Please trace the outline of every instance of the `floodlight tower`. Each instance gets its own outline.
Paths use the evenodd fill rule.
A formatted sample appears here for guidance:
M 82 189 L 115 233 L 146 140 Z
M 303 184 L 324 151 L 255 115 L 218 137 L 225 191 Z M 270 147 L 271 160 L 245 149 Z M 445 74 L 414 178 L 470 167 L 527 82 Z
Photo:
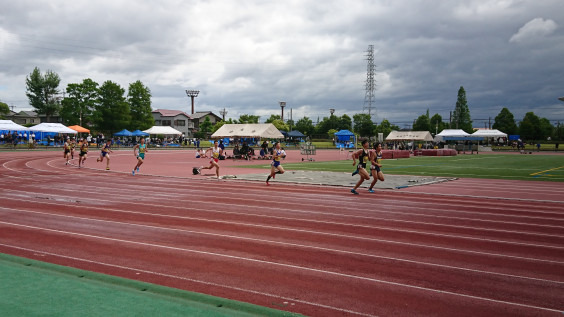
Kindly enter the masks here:
M 374 95 L 375 87 L 374 72 L 375 74 L 374 55 L 374 46 L 369 44 L 368 50 L 366 55 L 367 57 L 367 76 L 365 86 L 365 91 L 364 110 L 368 110 L 368 113 L 371 118 L 372 115 L 373 104 L 375 101 L 375 97 Z
M 330 114 L 333 115 L 335 111 L 336 110 L 332 108 L 328 109 L 330 110 Z
M 186 90 L 186 92 L 187 96 L 191 98 L 191 114 L 194 114 L 194 98 L 197 97 L 200 91 L 198 90 Z
M 284 121 L 284 107 L 286 106 L 286 102 L 280 101 L 282 102 L 279 102 L 281 109 L 281 120 Z
M 564 102 L 564 97 L 560 97 L 558 98 L 559 100 Z

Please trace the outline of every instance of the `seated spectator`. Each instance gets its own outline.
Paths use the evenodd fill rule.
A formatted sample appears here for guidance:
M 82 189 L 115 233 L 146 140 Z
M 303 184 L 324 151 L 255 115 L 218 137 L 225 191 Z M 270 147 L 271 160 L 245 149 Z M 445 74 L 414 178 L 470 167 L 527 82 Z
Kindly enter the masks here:
M 241 154 L 240 150 L 238 145 L 237 144 L 233 150 L 233 158 L 236 159 L 240 159 L 242 157 Z
M 202 149 L 198 148 L 196 152 L 196 158 L 206 158 L 206 152 Z

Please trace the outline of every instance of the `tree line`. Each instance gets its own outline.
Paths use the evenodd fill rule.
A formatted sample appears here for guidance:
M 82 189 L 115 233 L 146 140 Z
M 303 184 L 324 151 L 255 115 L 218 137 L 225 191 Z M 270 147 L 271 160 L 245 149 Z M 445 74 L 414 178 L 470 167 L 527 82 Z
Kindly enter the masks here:
M 114 133 L 125 128 L 132 130 L 138 129 L 143 130 L 150 128 L 155 124 L 152 114 L 150 89 L 139 80 L 130 84 L 127 91 L 118 84 L 108 80 L 101 85 L 89 78 L 85 79 L 80 83 L 74 83 L 68 84 L 62 97 L 59 89 L 60 79 L 59 75 L 49 69 L 42 75 L 40 68 L 36 67 L 26 78 L 26 93 L 31 105 L 37 113 L 45 115 L 48 123 L 53 116 L 58 114 L 62 119 L 64 125 L 79 125 L 93 128 L 97 131 L 108 133 Z
M 513 114 L 504 106 L 494 120 L 493 129 L 497 129 L 509 135 L 518 135 L 525 140 L 545 140 L 550 137 L 553 140 L 564 140 L 564 127 L 560 124 L 553 126 L 547 118 L 540 118 L 532 112 L 527 112 L 521 121 L 517 124 Z M 413 128 L 414 131 L 429 131 L 439 133 L 445 129 L 461 129 L 468 133 L 473 133 L 473 126 L 464 88 L 461 86 L 458 92 L 457 101 L 450 122 L 444 122 L 441 116 L 438 113 L 430 117 L 428 108 L 426 113 L 420 116 L 414 121 Z

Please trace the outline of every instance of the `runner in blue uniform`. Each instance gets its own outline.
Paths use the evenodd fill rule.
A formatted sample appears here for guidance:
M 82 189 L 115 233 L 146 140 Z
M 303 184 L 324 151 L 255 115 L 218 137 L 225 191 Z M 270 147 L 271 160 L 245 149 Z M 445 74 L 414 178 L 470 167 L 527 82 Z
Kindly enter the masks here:
M 360 194 L 356 190 L 365 180 L 369 180 L 370 176 L 366 169 L 367 164 L 369 160 L 369 156 L 370 154 L 368 149 L 369 145 L 368 140 L 363 140 L 361 144 L 363 148 L 353 153 L 352 157 L 353 161 L 353 166 L 357 165 L 356 164 L 356 160 L 358 157 L 359 163 L 357 166 L 358 174 L 360 175 L 360 179 L 350 192 L 356 195 Z
M 269 181 L 271 178 L 275 178 L 276 173 L 277 174 L 282 174 L 285 172 L 283 166 L 282 168 L 281 161 L 280 161 L 283 156 L 285 156 L 285 152 L 280 148 L 280 142 L 276 142 L 274 146 L 273 153 L 272 158 L 273 156 L 273 160 L 271 164 L 271 172 L 269 176 L 267 177 L 266 184 L 269 185 Z
M 106 170 L 110 170 L 110 165 L 109 167 L 110 161 L 110 156 L 109 154 L 114 152 L 111 149 L 111 143 L 112 143 L 111 139 L 108 139 L 101 149 L 100 157 L 98 159 L 97 157 L 97 162 L 103 162 L 104 158 L 106 158 Z

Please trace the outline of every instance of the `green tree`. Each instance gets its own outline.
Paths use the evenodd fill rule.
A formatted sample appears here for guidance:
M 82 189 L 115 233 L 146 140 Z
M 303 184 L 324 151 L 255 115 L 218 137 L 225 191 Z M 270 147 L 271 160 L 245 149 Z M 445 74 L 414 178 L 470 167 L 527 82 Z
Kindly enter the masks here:
M 468 133 L 473 133 L 473 129 L 472 124 L 470 113 L 466 97 L 466 93 L 463 87 L 461 86 L 458 91 L 458 95 L 456 105 L 453 113 L 452 120 L 452 127 L 457 129 L 461 129 Z
M 60 105 L 57 99 L 57 94 L 59 94 L 58 87 L 60 83 L 59 75 L 48 69 L 44 76 L 38 67 L 35 67 L 31 74 L 26 77 L 26 94 L 30 102 L 30 104 L 38 114 L 45 114 L 47 122 L 50 122 L 50 118 L 58 112 L 60 108 Z
M 338 130 L 351 130 L 353 125 L 352 124 L 353 121 L 352 120 L 348 115 L 344 114 L 339 118 L 339 123 Z
M 279 115 L 272 114 L 265 122 L 266 123 L 271 123 L 276 120 L 281 120 L 281 116 Z
M 428 108 L 426 114 L 419 116 L 416 120 L 412 128 L 413 131 L 430 131 L 431 129 L 431 123 L 429 115 L 429 110 Z
M 394 125 L 390 123 L 387 119 L 383 119 L 381 123 L 380 124 L 376 126 L 374 135 L 375 134 L 376 135 L 379 133 L 383 133 L 384 138 L 388 136 L 391 132 L 392 131 L 398 131 L 401 129 L 396 125 Z
M 130 126 L 131 112 L 125 97 L 125 90 L 117 84 L 110 81 L 105 81 L 99 89 L 99 97 L 93 116 L 94 122 L 98 130 L 108 133 L 114 133 Z
M 296 122 L 295 129 L 299 131 L 305 135 L 310 136 L 315 132 L 315 127 L 313 124 L 312 120 L 307 117 L 302 118 Z
M 0 102 L 0 119 L 4 118 L 4 115 L 6 115 L 10 113 L 10 109 L 8 105 L 9 104 L 3 103 L 5 102 Z
M 327 134 L 330 139 L 334 139 L 335 138 L 335 134 L 339 131 L 335 129 L 329 129 L 327 132 Z
M 204 120 L 200 125 L 199 127 L 200 129 L 199 133 L 200 131 L 203 135 L 203 138 L 207 137 L 208 135 L 212 130 L 212 124 L 210 119 L 209 116 L 206 116 Z
M 254 115 L 245 114 L 241 115 L 239 119 L 236 123 L 243 124 L 247 123 L 250 124 L 255 124 L 259 123 L 259 118 L 261 117 Z
M 353 126 L 354 132 L 358 134 L 362 137 L 368 137 L 373 136 L 374 131 L 375 127 L 370 115 L 368 114 L 358 113 L 360 114 L 357 114 L 353 115 Z
M 327 133 L 330 129 L 334 129 L 338 131 L 340 127 L 339 117 L 336 116 L 332 114 L 328 117 L 324 117 L 323 120 L 318 123 L 316 127 L 316 134 L 323 135 L 327 134 Z
M 131 113 L 131 118 L 130 129 L 135 130 L 137 129 L 144 130 L 148 129 L 154 125 L 154 119 L 152 115 L 151 100 L 151 93 L 148 87 L 144 86 L 142 82 L 139 80 L 129 85 L 127 101 L 128 101 Z
M 287 131 L 289 131 L 289 127 L 286 123 L 281 120 L 278 119 L 271 122 L 278 130 Z
M 541 137 L 542 139 L 546 139 L 552 135 L 555 128 L 550 122 L 547 118 L 540 118 L 540 127 Z
M 66 88 L 67 96 L 62 101 L 61 116 L 64 122 L 68 125 L 73 125 L 90 126 L 92 119 L 92 114 L 99 96 L 98 93 L 98 84 L 90 79 L 84 79 L 82 83 L 78 84 L 74 83 L 68 84 Z
M 527 112 L 522 120 L 519 125 L 519 132 L 522 139 L 527 140 L 539 140 L 542 138 L 541 131 L 540 123 L 541 121 L 539 117 L 532 112 Z
M 438 114 L 435 114 L 430 120 L 431 128 L 432 132 L 433 132 L 436 134 L 440 133 L 440 132 L 446 128 L 446 122 L 445 124 L 442 120 L 442 116 Z
M 492 127 L 500 131 L 509 135 L 514 135 L 518 133 L 518 128 L 515 122 L 514 116 L 505 106 L 495 118 L 494 123 Z

